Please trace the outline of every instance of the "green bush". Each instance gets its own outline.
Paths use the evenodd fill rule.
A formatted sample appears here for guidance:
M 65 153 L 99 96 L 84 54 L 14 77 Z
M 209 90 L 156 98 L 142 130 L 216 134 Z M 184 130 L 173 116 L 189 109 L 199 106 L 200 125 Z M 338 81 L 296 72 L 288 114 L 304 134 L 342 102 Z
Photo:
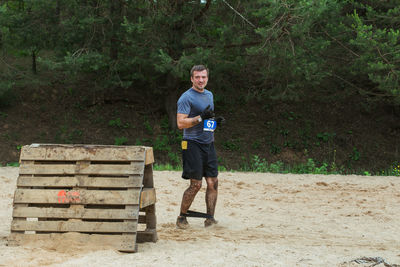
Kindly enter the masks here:
M 123 145 L 127 144 L 128 140 L 129 139 L 123 136 L 121 137 L 116 137 L 114 140 L 114 145 L 120 146 L 118 145 Z
M 153 147 L 155 151 L 171 151 L 171 148 L 169 144 L 169 140 L 168 136 L 164 135 L 160 135 L 162 136 L 157 136 L 155 141 L 154 142 Z

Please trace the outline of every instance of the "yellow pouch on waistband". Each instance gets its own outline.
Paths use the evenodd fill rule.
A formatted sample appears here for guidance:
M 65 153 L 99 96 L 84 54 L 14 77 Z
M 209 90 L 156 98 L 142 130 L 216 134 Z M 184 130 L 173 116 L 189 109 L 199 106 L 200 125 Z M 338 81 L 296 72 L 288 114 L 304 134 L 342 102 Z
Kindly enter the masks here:
M 181 142 L 182 150 L 186 150 L 187 148 L 187 141 L 183 141 Z

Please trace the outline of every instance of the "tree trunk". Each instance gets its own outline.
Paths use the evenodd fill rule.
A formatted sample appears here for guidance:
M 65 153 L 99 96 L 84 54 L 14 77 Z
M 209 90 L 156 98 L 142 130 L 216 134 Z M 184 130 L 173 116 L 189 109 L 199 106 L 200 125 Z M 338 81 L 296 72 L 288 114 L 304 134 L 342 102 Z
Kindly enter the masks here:
M 3 46 L 3 42 L 2 33 L 0 30 L 0 51 L 2 51 Z
M 178 94 L 179 90 L 175 89 L 176 90 L 172 90 L 167 96 L 165 100 L 165 108 L 167 112 L 170 130 L 177 130 L 177 106 Z
M 110 0 L 110 16 L 112 21 L 111 28 L 110 49 L 110 57 L 113 61 L 118 59 L 118 54 L 119 50 L 118 48 L 119 44 L 118 39 L 118 33 L 122 19 L 121 18 L 121 10 L 122 10 L 121 6 L 121 2 L 118 0 Z
M 18 7 L 20 11 L 23 11 L 25 8 L 24 2 L 25 1 L 21 0 L 18 2 Z
M 171 130 L 177 130 L 177 101 L 179 97 L 179 83 L 177 79 L 173 75 L 169 73 L 167 77 L 167 87 L 169 91 L 169 92 L 165 98 L 165 109 L 168 116 L 169 126 Z
M 36 54 L 35 50 L 32 50 L 32 70 L 33 74 L 37 74 L 37 69 L 36 58 Z
M 57 0 L 56 3 L 56 8 L 55 13 L 56 17 L 57 25 L 59 25 L 61 20 L 60 16 L 61 10 L 60 4 L 60 0 Z
M 175 2 L 176 8 L 175 14 L 182 17 L 178 20 L 171 26 L 171 36 L 168 41 L 169 53 L 172 58 L 177 61 L 181 58 L 184 48 L 182 42 L 184 38 L 185 30 L 185 22 L 183 14 L 183 7 L 186 1 L 180 0 Z M 180 87 L 180 79 L 176 77 L 169 73 L 168 72 L 167 81 L 166 81 L 169 92 L 165 99 L 165 108 L 168 115 L 170 129 L 175 130 L 177 129 L 177 101 L 179 97 Z

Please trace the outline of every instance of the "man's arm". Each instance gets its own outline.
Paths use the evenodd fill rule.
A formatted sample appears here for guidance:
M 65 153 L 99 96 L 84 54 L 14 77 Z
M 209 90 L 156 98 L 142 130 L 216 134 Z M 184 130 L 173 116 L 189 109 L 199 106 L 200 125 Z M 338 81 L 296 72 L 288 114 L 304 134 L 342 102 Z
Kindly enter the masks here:
M 177 113 L 177 125 L 179 129 L 183 129 L 192 127 L 200 123 L 199 119 L 202 117 L 199 115 L 195 117 L 190 118 L 189 119 L 188 114 Z

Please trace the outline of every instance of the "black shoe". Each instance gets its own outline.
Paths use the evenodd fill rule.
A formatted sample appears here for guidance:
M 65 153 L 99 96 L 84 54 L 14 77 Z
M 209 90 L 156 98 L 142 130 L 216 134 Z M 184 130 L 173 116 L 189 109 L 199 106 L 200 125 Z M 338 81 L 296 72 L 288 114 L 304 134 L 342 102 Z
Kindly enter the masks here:
M 189 226 L 188 222 L 185 216 L 178 216 L 177 218 L 176 225 L 178 229 L 187 229 Z

